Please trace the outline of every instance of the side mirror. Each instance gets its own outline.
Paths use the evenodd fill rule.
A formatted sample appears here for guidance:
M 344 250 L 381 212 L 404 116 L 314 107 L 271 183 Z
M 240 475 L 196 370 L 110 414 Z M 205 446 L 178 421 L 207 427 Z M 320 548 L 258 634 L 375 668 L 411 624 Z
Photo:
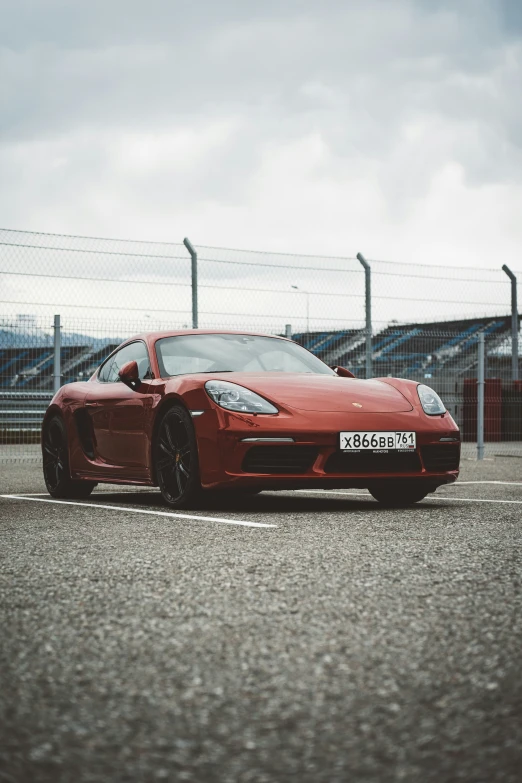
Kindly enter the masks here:
M 124 364 L 119 371 L 118 375 L 121 381 L 133 390 L 136 390 L 139 386 L 141 382 L 139 376 L 138 366 L 136 361 L 132 360 Z
M 334 366 L 330 369 L 333 369 L 336 374 L 341 377 L 354 378 L 356 377 L 352 372 L 345 368 L 340 366 Z

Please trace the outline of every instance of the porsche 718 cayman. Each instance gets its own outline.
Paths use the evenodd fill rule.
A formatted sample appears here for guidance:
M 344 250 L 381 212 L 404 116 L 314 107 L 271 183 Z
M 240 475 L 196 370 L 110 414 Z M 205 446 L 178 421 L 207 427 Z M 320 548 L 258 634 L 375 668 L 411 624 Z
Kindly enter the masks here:
M 167 504 L 180 509 L 197 504 L 207 490 L 255 493 L 263 490 L 365 488 L 382 504 L 401 507 L 418 501 L 440 486 L 457 480 L 460 455 L 460 431 L 436 392 L 418 382 L 388 377 L 369 380 L 356 379 L 346 368 L 331 368 L 301 346 L 285 338 L 249 333 L 198 330 L 142 334 L 128 340 L 110 355 L 88 381 L 66 384 L 56 393 L 46 413 L 42 431 L 43 470 L 48 491 L 56 498 L 85 498 L 99 482 L 158 486 Z

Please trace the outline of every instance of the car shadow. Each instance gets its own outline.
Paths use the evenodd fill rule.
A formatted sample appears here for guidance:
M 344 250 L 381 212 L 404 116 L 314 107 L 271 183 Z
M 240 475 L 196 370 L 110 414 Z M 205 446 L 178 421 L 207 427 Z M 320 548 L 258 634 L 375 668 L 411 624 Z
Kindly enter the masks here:
M 367 497 L 355 496 L 313 496 L 302 494 L 285 494 L 277 492 L 267 492 L 251 496 L 229 493 L 216 493 L 206 495 L 189 509 L 180 509 L 180 513 L 190 513 L 190 511 L 203 511 L 212 513 L 235 512 L 245 512 L 267 514 L 281 514 L 362 511 L 366 513 L 384 512 L 419 513 L 447 507 L 448 503 L 438 504 L 432 501 L 418 503 L 412 506 L 400 509 L 391 509 L 383 507 L 374 500 L 369 493 Z M 166 505 L 158 491 L 97 492 L 94 490 L 89 502 L 105 502 L 117 505 L 131 505 L 137 507 L 155 508 L 159 511 L 177 511 Z

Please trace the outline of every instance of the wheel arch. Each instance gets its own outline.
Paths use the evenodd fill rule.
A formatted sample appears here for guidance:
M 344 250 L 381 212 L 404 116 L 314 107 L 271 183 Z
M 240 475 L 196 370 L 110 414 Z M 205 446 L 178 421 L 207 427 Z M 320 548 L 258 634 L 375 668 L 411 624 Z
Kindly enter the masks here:
M 56 402 L 51 402 L 45 413 L 42 421 L 40 437 L 40 443 L 43 444 L 43 438 L 44 430 L 47 424 L 53 417 L 57 416 L 61 421 L 64 427 L 67 451 L 69 472 L 72 476 L 72 466 L 71 457 L 75 450 L 76 443 L 81 444 L 77 427 L 77 423 L 76 416 L 79 411 L 86 411 L 82 405 L 72 412 L 66 408 L 65 409 Z
M 63 421 L 64 418 L 62 409 L 55 403 L 51 403 L 46 410 L 42 422 L 42 431 L 44 426 L 47 422 L 49 418 L 55 414 L 59 414 Z
M 65 427 L 65 421 L 62 409 L 55 403 L 51 403 L 45 412 L 42 421 L 40 433 L 40 444 L 42 448 L 43 440 L 44 429 L 48 422 L 53 416 L 58 415 L 62 420 Z M 69 451 L 69 444 L 66 445 Z
M 182 397 L 174 393 L 167 396 L 160 403 L 155 413 L 152 430 L 150 444 L 150 471 L 153 482 L 157 485 L 157 480 L 154 462 L 154 446 L 156 439 L 160 422 L 164 414 L 170 409 L 177 406 L 184 408 L 188 415 L 190 416 L 190 412 L 188 407 Z
M 51 401 L 51 403 L 45 412 L 41 427 L 40 438 L 40 444 L 42 451 L 42 460 L 43 458 L 43 442 L 44 430 L 48 422 L 56 416 L 60 419 L 63 425 L 65 433 L 65 441 L 67 452 L 67 464 L 69 479 L 71 476 L 71 457 L 70 440 L 66 420 L 64 416 L 62 408 L 57 404 Z

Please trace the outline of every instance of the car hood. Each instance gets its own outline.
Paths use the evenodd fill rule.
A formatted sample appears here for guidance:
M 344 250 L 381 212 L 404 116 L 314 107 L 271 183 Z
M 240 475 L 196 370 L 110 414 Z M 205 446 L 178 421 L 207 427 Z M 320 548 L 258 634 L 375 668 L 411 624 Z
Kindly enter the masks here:
M 382 381 L 353 379 L 335 376 L 311 374 L 263 373 L 233 373 L 211 376 L 242 385 L 277 404 L 307 411 L 337 411 L 371 413 L 405 412 L 413 409 L 411 405 L 401 393 L 391 385 Z

